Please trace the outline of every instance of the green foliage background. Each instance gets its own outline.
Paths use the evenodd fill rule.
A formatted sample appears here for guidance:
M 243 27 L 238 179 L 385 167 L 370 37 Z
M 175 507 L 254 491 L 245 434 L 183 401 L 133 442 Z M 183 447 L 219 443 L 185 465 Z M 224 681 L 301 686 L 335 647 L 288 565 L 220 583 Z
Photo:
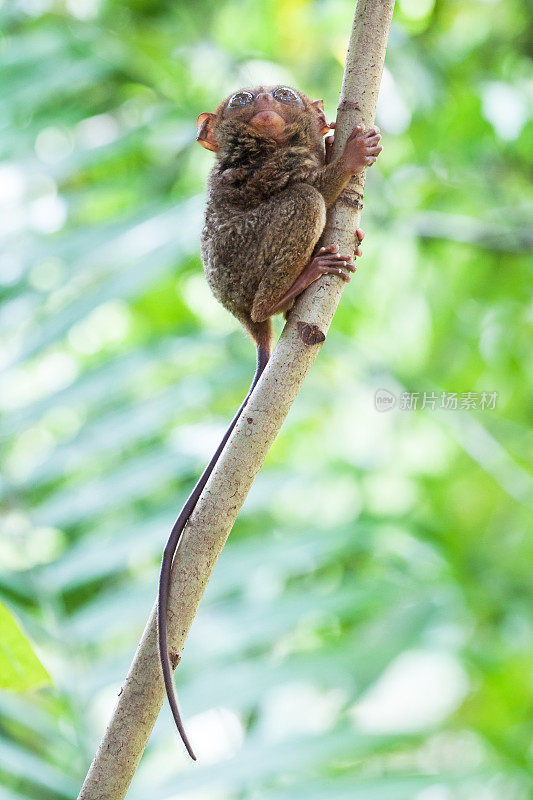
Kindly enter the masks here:
M 367 180 L 364 259 L 346 291 L 330 335 L 249 497 L 211 582 L 177 673 L 178 692 L 200 764 L 188 762 L 164 708 L 128 797 L 227 800 L 524 800 L 531 795 L 533 665 L 531 479 L 531 243 L 533 125 L 526 113 L 532 95 L 531 20 L 520 0 L 398 0 L 378 116 L 386 148 Z M 193 3 L 101 0 L 9 0 L 1 6 L 0 183 L 2 252 L 0 274 L 2 521 L 0 591 L 34 644 L 54 684 L 22 694 L 0 692 L 0 799 L 60 800 L 75 797 L 109 714 L 155 596 L 160 554 L 172 521 L 249 384 L 254 364 L 253 348 L 205 287 L 198 250 L 205 182 L 212 156 L 194 143 L 195 117 L 239 84 L 287 81 L 324 100 L 333 118 L 354 6 L 343 0 L 197 0 Z M 377 389 L 426 393 L 498 392 L 497 408 L 462 410 L 375 410 Z

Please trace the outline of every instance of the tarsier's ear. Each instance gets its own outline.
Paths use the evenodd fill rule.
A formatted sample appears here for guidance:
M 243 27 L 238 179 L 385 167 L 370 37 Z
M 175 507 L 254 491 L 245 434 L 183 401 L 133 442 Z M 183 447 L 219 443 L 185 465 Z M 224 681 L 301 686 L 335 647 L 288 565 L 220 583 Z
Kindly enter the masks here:
M 197 132 L 196 139 L 204 148 L 215 152 L 219 150 L 214 132 L 214 126 L 215 114 L 207 112 L 204 113 L 200 114 L 197 120 Z
M 321 135 L 325 135 L 331 129 L 328 124 L 325 116 L 323 100 L 322 99 L 311 102 L 317 112 L 318 121 L 320 133 Z

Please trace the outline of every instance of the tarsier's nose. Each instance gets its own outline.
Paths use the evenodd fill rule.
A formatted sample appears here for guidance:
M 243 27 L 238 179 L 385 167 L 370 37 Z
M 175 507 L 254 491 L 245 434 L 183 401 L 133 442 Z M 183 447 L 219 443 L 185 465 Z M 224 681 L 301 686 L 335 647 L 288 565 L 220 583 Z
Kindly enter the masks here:
M 269 92 L 259 92 L 256 97 L 256 107 L 267 108 L 274 106 L 275 102 Z

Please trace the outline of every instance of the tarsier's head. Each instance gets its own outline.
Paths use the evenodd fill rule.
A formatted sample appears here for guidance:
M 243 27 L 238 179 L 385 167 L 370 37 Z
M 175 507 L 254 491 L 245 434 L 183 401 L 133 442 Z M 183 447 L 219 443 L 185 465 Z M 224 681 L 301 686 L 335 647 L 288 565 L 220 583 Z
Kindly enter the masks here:
M 304 138 L 313 144 L 318 144 L 329 129 L 321 100 L 311 101 L 302 93 L 286 86 L 262 87 L 251 89 L 241 89 L 225 99 L 214 113 L 204 113 L 199 116 L 197 122 L 197 141 L 204 147 L 218 153 L 236 129 L 243 135 L 249 134 L 256 142 L 262 139 L 271 144 L 282 145 L 297 137 Z

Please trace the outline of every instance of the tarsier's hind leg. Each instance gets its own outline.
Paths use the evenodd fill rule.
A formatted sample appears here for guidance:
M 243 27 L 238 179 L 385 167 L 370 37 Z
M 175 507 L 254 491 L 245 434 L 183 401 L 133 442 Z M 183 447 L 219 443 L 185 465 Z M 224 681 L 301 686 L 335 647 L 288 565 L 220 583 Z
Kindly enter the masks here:
M 251 311 L 252 321 L 260 322 L 271 315 L 271 309 L 286 293 L 309 261 L 324 228 L 326 216 L 324 199 L 315 188 L 307 184 L 295 184 L 267 202 L 253 213 L 258 213 L 258 222 L 264 230 L 262 252 L 260 257 L 265 266 L 262 278 L 257 289 Z
M 341 278 L 346 282 L 350 282 L 350 273 L 356 270 L 354 257 L 362 254 L 360 246 L 365 233 L 357 228 L 356 235 L 357 245 L 354 256 L 340 254 L 338 244 L 334 243 L 319 248 L 297 277 L 292 285 L 284 295 L 266 309 L 265 313 L 272 315 L 281 311 L 285 311 L 285 318 L 294 301 L 308 286 L 323 275 L 335 275 Z

